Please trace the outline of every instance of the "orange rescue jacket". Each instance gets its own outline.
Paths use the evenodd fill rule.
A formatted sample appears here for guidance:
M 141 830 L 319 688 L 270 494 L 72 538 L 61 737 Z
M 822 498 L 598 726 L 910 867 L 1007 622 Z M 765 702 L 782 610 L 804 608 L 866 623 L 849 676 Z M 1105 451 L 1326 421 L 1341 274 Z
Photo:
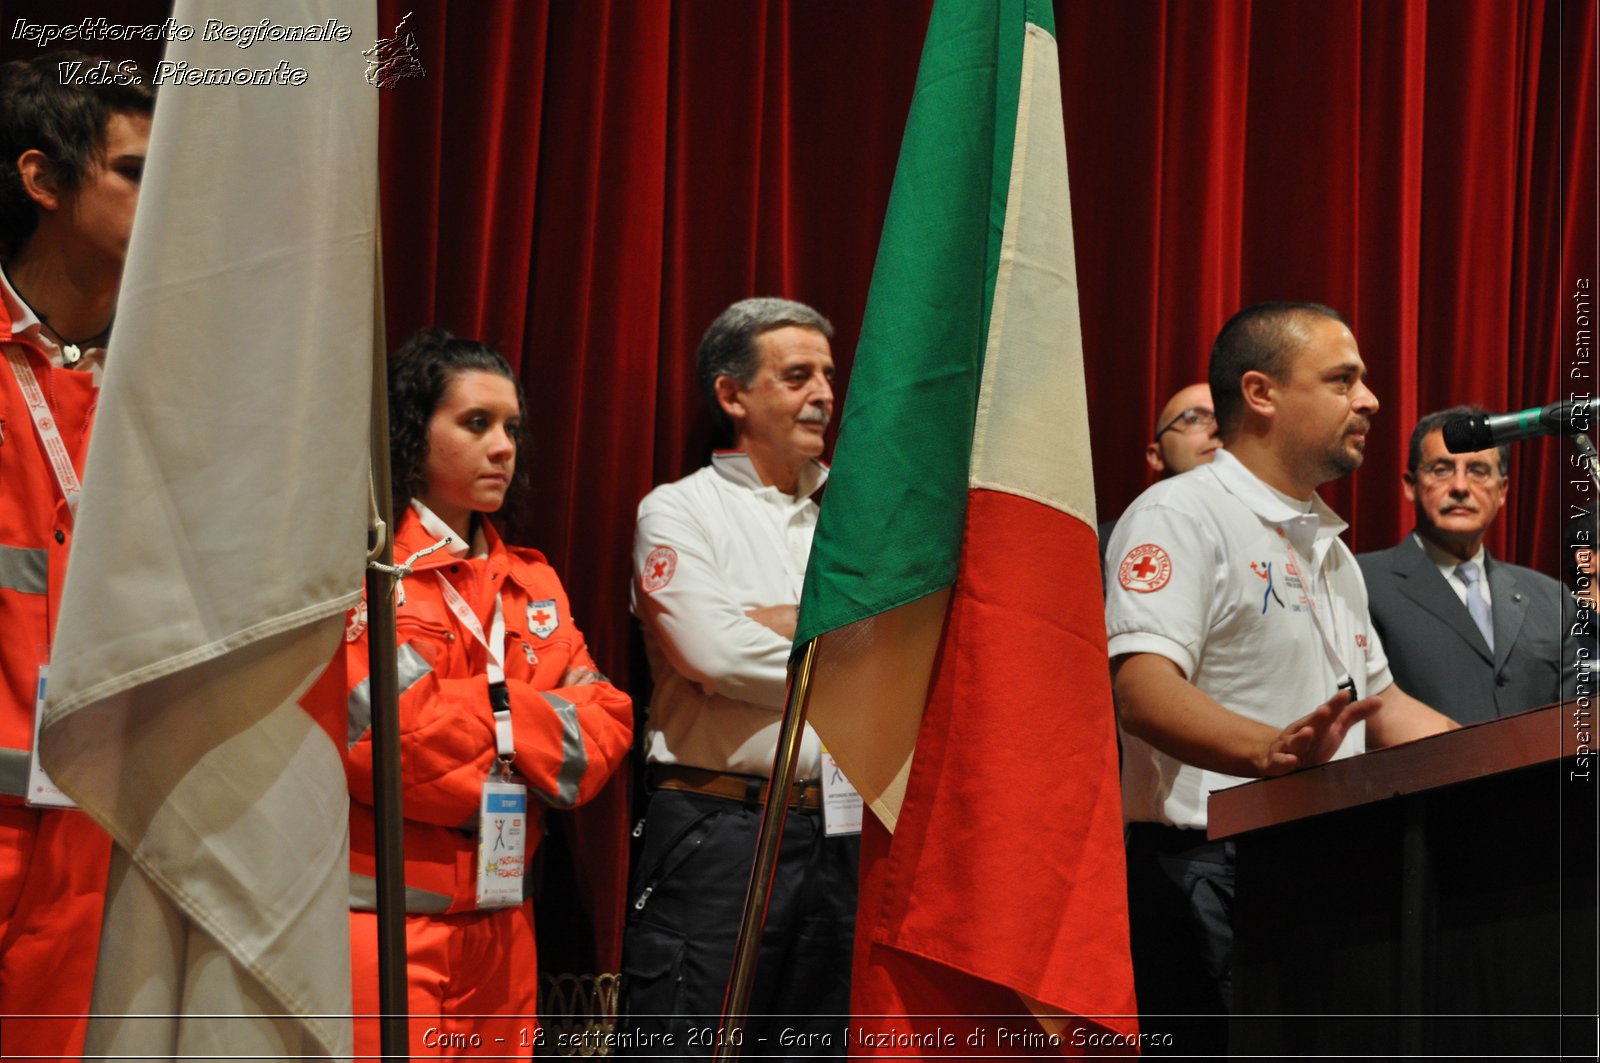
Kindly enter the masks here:
M 401 765 L 408 912 L 460 912 L 474 909 L 477 823 L 481 789 L 497 759 L 485 648 L 448 605 L 439 578 L 448 579 L 489 635 L 495 596 L 500 597 L 506 632 L 503 664 L 513 723 L 516 773 L 523 777 L 531 794 L 527 848 L 530 858 L 542 834 L 542 805 L 568 809 L 594 797 L 628 752 L 632 733 L 631 698 L 605 680 L 563 687 L 563 677 L 574 668 L 599 672 L 571 615 L 567 597 L 554 571 L 538 551 L 505 546 L 486 523 L 487 557 L 460 558 L 441 550 L 422 559 L 402 582 L 397 615 Z M 304 703 L 321 720 L 329 697 L 344 699 L 348 720 L 352 908 L 374 908 L 373 788 L 365 601 L 348 615 L 343 667 L 330 668 Z M 403 560 L 435 542 L 414 510 L 405 512 L 396 535 L 395 558 Z

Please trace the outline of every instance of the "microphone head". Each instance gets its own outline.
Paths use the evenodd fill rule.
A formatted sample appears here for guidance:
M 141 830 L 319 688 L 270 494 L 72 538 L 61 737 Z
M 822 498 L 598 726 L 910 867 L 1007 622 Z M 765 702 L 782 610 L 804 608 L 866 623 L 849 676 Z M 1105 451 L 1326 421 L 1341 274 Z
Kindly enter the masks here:
M 1443 443 L 1449 453 L 1471 453 L 1491 448 L 1494 444 L 1485 415 L 1471 415 L 1446 421 L 1441 427 Z

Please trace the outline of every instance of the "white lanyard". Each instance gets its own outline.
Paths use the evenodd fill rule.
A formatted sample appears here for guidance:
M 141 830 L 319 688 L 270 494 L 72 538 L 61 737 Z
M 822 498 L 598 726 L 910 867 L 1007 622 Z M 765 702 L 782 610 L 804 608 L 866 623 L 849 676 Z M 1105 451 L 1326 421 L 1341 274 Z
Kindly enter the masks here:
M 44 393 L 25 355 L 16 347 L 6 347 L 7 360 L 28 408 L 40 440 L 52 468 L 59 489 L 68 506 L 70 516 L 74 518 L 82 488 L 66 446 L 58 430 Z
M 486 638 L 481 623 L 470 607 L 442 572 L 436 572 L 447 604 L 456 617 L 488 654 L 487 676 L 491 685 L 504 684 L 504 647 L 506 638 L 503 612 L 499 595 L 495 596 L 490 636 Z M 497 752 L 503 762 L 509 762 L 514 755 L 514 741 L 510 711 L 494 710 Z
M 441 571 L 437 573 L 447 605 L 473 637 L 487 651 L 489 659 L 488 675 L 491 682 L 503 682 L 505 677 L 503 668 L 505 636 L 505 627 L 499 595 L 495 599 L 490 635 L 486 637 L 480 621 L 466 602 Z

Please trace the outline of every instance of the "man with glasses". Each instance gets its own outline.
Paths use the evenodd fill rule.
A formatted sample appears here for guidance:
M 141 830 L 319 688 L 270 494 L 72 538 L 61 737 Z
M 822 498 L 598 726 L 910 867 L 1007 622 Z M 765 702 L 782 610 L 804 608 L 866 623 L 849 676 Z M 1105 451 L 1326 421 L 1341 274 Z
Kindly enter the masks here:
M 1403 490 L 1415 510 L 1415 530 L 1394 547 L 1357 557 L 1368 586 L 1371 614 L 1386 649 L 1393 674 L 1401 687 L 1465 723 L 1494 719 L 1574 695 L 1577 655 L 1564 637 L 1563 606 L 1568 596 L 1560 583 L 1542 573 L 1489 558 L 1482 541 L 1508 498 L 1508 446 L 1464 454 L 1450 454 L 1443 443 L 1442 426 L 1450 421 L 1486 412 L 1477 407 L 1459 406 L 1429 414 L 1418 422 L 1411 436 Z
M 1145 448 L 1146 462 L 1159 478 L 1164 479 L 1210 462 L 1222 444 L 1218 436 L 1210 389 L 1206 382 L 1198 382 L 1180 389 L 1168 399 L 1157 417 L 1152 441 Z M 1098 528 L 1101 567 L 1104 568 L 1106 546 L 1115 530 L 1117 518 L 1100 523 Z
M 1160 412 L 1152 442 L 1146 445 L 1145 453 L 1147 464 L 1161 478 L 1173 476 L 1210 462 L 1222 444 L 1219 438 L 1209 385 L 1203 381 L 1182 388 L 1170 398 Z

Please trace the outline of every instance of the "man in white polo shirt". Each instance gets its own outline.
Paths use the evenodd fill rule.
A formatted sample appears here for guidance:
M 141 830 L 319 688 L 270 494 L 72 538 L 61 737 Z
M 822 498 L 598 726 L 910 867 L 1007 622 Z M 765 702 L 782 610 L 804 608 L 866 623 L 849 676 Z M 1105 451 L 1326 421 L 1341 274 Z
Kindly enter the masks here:
M 1451 722 L 1396 687 L 1371 622 L 1361 573 L 1339 534 L 1346 526 L 1315 494 L 1317 487 L 1355 470 L 1362 461 L 1370 418 L 1378 408 L 1353 336 L 1337 312 L 1316 304 L 1268 302 L 1244 309 L 1224 326 L 1213 348 L 1209 376 L 1223 448 L 1208 465 L 1152 486 L 1125 512 L 1107 549 L 1107 625 L 1124 751 L 1124 815 L 1129 824 L 1130 911 L 1137 992 L 1146 1029 L 1161 1027 L 1160 1015 L 1225 1015 L 1231 1003 L 1232 846 L 1205 840 L 1209 792 L 1447 729 Z M 1175 1027 L 1175 1046 L 1200 1054 L 1224 1049 L 1226 1025 L 1220 1019 Z
M 736 302 L 713 322 L 697 350 L 698 374 L 713 417 L 734 444 L 697 472 L 652 491 L 639 506 L 634 558 L 633 609 L 641 621 L 655 685 L 645 737 L 649 801 L 641 829 L 623 950 L 629 1013 L 643 1055 L 709 1057 L 718 1044 L 703 1035 L 720 1017 L 784 707 L 787 662 L 826 469 L 819 460 L 833 407 L 831 325 L 814 309 L 785 299 L 759 298 Z M 779 796 L 788 809 L 745 1034 L 746 1049 L 814 1056 L 845 1053 L 845 1039 L 836 1035 L 848 1007 L 859 838 L 826 833 L 820 801 L 821 749 L 816 734 L 806 726 L 790 793 Z M 828 1035 L 829 1050 L 808 1047 L 811 1034 Z

